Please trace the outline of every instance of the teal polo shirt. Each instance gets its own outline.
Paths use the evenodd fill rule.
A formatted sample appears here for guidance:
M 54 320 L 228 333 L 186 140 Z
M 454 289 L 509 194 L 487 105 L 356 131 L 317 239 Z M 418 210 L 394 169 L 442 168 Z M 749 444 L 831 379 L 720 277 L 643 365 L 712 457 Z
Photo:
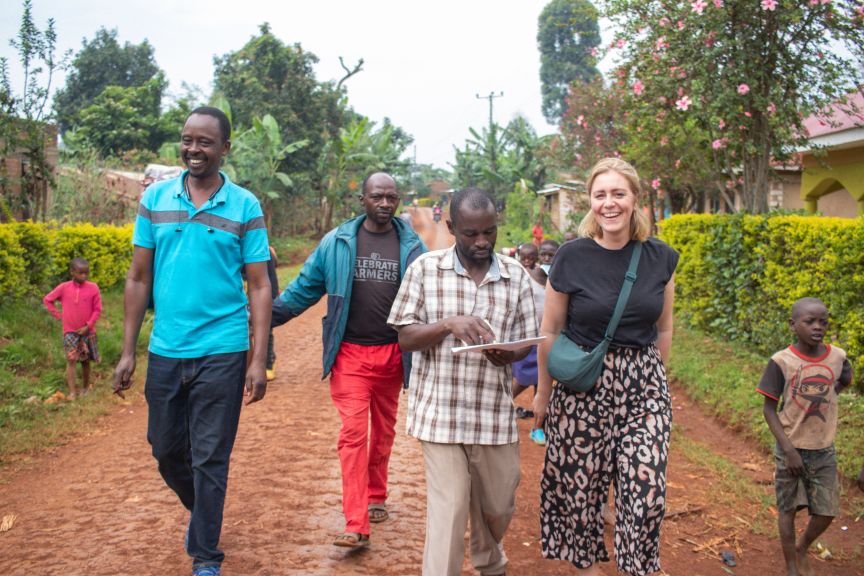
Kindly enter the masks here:
M 144 192 L 139 207 L 132 241 L 133 245 L 154 250 L 153 299 L 155 314 L 149 350 L 158 355 L 175 358 L 196 358 L 215 354 L 245 351 L 249 346 L 247 301 L 240 269 L 247 263 L 264 262 L 270 259 L 266 229 L 260 204 L 252 193 L 232 183 L 223 172 L 223 186 L 196 210 L 183 184 L 187 171 L 181 177 L 152 184 Z

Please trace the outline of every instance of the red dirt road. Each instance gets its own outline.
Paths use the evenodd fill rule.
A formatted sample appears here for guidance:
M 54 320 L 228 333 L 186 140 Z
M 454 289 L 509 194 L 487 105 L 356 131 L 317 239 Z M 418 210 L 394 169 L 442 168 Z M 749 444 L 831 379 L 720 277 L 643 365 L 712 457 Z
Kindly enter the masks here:
M 227 555 L 222 571 L 227 575 L 353 575 L 400 576 L 420 573 L 425 524 L 425 494 L 422 456 L 417 441 L 404 434 L 404 394 L 390 469 L 390 520 L 374 526 L 369 549 L 348 553 L 330 543 L 342 529 L 340 472 L 335 450 L 340 420 L 330 401 L 327 383 L 320 380 L 321 363 L 320 320 L 325 307 L 321 304 L 277 331 L 278 376 L 262 402 L 244 408 L 232 463 L 221 544 Z M 146 441 L 146 408 L 140 381 L 127 401 L 118 400 L 116 412 L 98 422 L 93 432 L 39 456 L 21 471 L 0 470 L 0 516 L 18 515 L 12 529 L 0 534 L 0 575 L 58 574 L 95 576 L 124 574 L 161 575 L 188 574 L 190 565 L 181 545 L 188 515 L 159 476 Z M 774 535 L 753 535 L 746 527 L 752 515 L 746 506 L 732 509 L 716 493 L 718 480 L 682 456 L 673 443 L 669 474 L 669 518 L 664 525 L 662 560 L 666 573 L 676 576 L 719 575 L 766 576 L 783 574 L 779 545 Z M 539 549 L 538 484 L 544 449 L 528 440 L 529 423 L 521 420 L 522 481 L 517 496 L 517 512 L 504 544 L 511 561 L 508 572 L 519 576 L 574 574 L 567 564 L 542 560 Z M 711 445 L 770 495 L 771 463 L 760 452 L 699 411 L 681 392 L 675 392 L 675 433 Z M 814 562 L 818 575 L 849 576 L 864 574 L 864 523 L 845 516 L 833 523 L 824 539 L 836 559 Z M 451 239 L 443 223 L 435 226 L 428 209 L 415 210 L 414 223 L 431 247 L 447 245 Z M 723 567 L 711 548 L 735 550 L 739 565 L 733 569 Z M 605 565 L 604 573 L 615 574 L 613 565 Z M 530 400 L 525 394 L 517 402 L 527 406 Z M 465 574 L 475 574 L 466 561 Z

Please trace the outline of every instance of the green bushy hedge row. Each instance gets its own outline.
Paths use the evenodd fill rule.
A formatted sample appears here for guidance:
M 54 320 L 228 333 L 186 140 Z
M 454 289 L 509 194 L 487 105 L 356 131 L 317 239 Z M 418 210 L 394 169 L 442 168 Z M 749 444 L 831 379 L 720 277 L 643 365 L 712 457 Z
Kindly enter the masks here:
M 678 251 L 681 257 L 676 274 L 676 308 L 690 324 L 716 336 L 752 345 L 755 351 L 767 356 L 792 342 L 793 336 L 788 326 L 789 309 L 797 299 L 807 296 L 818 297 L 826 303 L 832 318 L 831 339 L 846 350 L 855 371 L 855 382 L 859 390 L 864 390 L 864 243 L 864 218 L 850 219 L 810 216 L 766 215 L 676 215 L 662 222 L 660 237 Z
M 8 224 L 0 224 L 0 296 L 15 297 L 30 293 L 38 294 L 46 292 L 59 283 L 69 279 L 68 267 L 72 258 L 83 257 L 90 261 L 90 280 L 97 283 L 103 290 L 123 282 L 131 261 L 132 249 L 131 242 L 133 227 L 129 225 L 121 227 L 106 225 L 77 224 L 60 227 L 52 223 L 17 222 Z

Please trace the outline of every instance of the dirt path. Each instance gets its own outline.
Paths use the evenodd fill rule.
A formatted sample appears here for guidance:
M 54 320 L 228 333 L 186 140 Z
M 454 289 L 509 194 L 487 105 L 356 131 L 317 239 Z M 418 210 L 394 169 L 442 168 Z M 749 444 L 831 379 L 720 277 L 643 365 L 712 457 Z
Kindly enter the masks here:
M 340 422 L 321 376 L 320 320 L 325 307 L 321 304 L 277 331 L 278 376 L 263 402 L 244 409 L 232 464 L 221 545 L 226 552 L 225 575 L 355 575 L 400 576 L 419 573 L 424 538 L 425 494 L 422 458 L 417 441 L 404 435 L 404 394 L 391 465 L 391 520 L 374 526 L 370 549 L 348 554 L 330 544 L 342 528 L 340 474 L 335 447 Z M 112 415 L 99 421 L 94 431 L 40 456 L 21 472 L 0 471 L 0 515 L 17 514 L 12 530 L 0 534 L 0 575 L 54 574 L 95 576 L 124 574 L 159 575 L 187 574 L 190 566 L 181 544 L 188 516 L 160 479 L 146 441 L 146 409 L 140 383 Z M 669 476 L 669 519 L 664 525 L 663 566 L 673 576 L 723 575 L 766 576 L 783 574 L 776 538 L 751 534 L 746 528 L 752 509 L 726 506 L 716 492 L 719 480 L 684 458 L 673 442 Z M 538 540 L 538 480 L 544 449 L 528 441 L 529 421 L 520 420 L 522 480 L 517 496 L 517 511 L 506 540 L 511 574 L 523 576 L 574 574 L 567 564 L 541 560 Z M 763 455 L 706 416 L 676 390 L 675 411 L 676 432 L 716 447 L 768 495 L 771 464 Z M 819 575 L 848 576 L 861 574 L 864 525 L 845 516 L 834 523 L 824 539 L 838 560 L 816 563 Z M 443 224 L 433 225 L 430 209 L 417 209 L 413 221 L 431 247 L 445 245 L 452 241 Z M 734 550 L 737 537 L 739 568 L 726 569 L 710 551 L 692 551 L 726 536 L 728 540 L 715 547 Z M 527 407 L 529 399 L 525 394 L 517 401 Z M 465 574 L 474 574 L 466 561 Z

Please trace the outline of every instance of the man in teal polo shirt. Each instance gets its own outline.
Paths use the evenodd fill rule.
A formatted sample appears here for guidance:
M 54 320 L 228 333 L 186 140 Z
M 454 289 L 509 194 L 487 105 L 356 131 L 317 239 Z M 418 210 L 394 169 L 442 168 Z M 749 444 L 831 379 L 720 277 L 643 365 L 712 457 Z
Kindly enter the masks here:
M 180 177 L 150 185 L 142 197 L 134 230 L 132 263 L 126 279 L 123 352 L 114 374 L 114 390 L 120 394 L 132 385 L 137 340 L 151 293 L 155 312 L 149 350 L 145 396 L 148 403 L 148 437 L 162 477 L 191 514 L 186 534 L 186 551 L 193 559 L 193 576 L 219 576 L 224 553 L 218 549 L 230 456 L 237 430 L 245 384 L 246 404 L 262 399 L 266 389 L 265 365 L 272 299 L 266 265 L 270 257 L 261 207 L 253 194 L 231 182 L 219 169 L 230 148 L 230 124 L 223 111 L 205 106 L 193 111 L 186 120 L 181 137 L 181 157 L 187 168 Z M 251 319 L 255 345 L 249 366 L 246 360 L 249 344 L 247 302 L 240 271 L 245 264 L 248 284 Z

